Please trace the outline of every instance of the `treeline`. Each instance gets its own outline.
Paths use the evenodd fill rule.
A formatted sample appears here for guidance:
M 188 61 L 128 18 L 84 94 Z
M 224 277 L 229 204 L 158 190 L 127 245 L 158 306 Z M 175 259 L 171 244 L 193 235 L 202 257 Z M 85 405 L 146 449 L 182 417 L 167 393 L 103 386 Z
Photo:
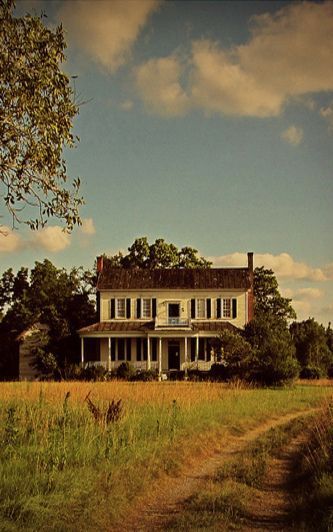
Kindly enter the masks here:
M 80 343 L 77 330 L 97 321 L 95 301 L 96 270 L 86 271 L 80 267 L 69 270 L 56 267 L 47 258 L 42 262 L 37 262 L 31 271 L 23 267 L 16 273 L 10 268 L 0 277 L 0 380 L 18 378 L 18 337 L 25 330 L 37 323 L 46 324 L 49 329 L 48 337 L 36 352 L 36 366 L 41 373 L 59 379 L 69 378 L 73 373 L 71 369 L 80 362 Z M 240 333 L 225 332 L 211 343 L 216 362 L 210 373 L 210 378 L 228 380 L 237 378 L 269 385 L 283 383 L 299 376 L 306 378 L 333 377 L 333 332 L 330 325 L 324 327 L 311 318 L 298 323 L 291 299 L 282 297 L 273 271 L 260 266 L 254 270 L 255 317 Z M 189 247 L 179 248 L 159 238 L 152 244 L 144 237 L 135 240 L 126 255 L 119 253 L 107 258 L 114 267 L 125 268 L 208 268 L 212 264 L 199 255 L 196 249 Z

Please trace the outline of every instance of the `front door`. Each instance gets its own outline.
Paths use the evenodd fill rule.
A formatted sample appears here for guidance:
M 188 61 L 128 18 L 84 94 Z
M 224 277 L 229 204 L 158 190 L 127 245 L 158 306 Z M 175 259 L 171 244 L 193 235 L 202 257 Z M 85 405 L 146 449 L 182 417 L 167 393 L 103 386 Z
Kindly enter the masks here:
M 180 346 L 179 342 L 169 342 L 168 347 L 168 369 L 171 370 L 180 370 Z

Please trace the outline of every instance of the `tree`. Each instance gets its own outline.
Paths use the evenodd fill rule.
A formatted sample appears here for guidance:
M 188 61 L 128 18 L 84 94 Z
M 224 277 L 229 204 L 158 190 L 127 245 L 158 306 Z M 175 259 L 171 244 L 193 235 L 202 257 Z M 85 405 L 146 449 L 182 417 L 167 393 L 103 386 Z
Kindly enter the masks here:
M 311 374 L 311 369 L 314 374 L 317 372 L 318 376 L 323 375 L 327 375 L 327 369 L 333 365 L 333 354 L 329 347 L 328 342 L 329 334 L 326 332 L 330 329 L 325 330 L 324 326 L 315 321 L 314 318 L 310 318 L 304 321 L 292 323 L 290 327 L 291 334 L 296 350 L 296 356 L 302 368 L 304 375 Z
M 262 318 L 271 316 L 284 321 L 286 325 L 289 319 L 296 319 L 296 314 L 291 305 L 291 299 L 282 297 L 278 288 L 278 283 L 273 271 L 270 269 L 266 269 L 263 267 L 257 267 L 254 271 L 254 280 L 255 316 Z
M 106 257 L 112 267 L 133 268 L 148 268 L 152 269 L 163 268 L 209 268 L 212 264 L 202 257 L 197 256 L 198 250 L 187 246 L 179 249 L 172 243 L 168 243 L 163 239 L 156 239 L 154 243 L 150 245 L 146 236 L 136 239 L 128 249 L 128 254 L 124 256 L 121 252 L 110 257 Z
M 80 223 L 79 208 L 83 201 L 79 194 L 80 180 L 75 178 L 70 188 L 66 187 L 67 177 L 66 165 L 62 157 L 63 147 L 74 147 L 74 138 L 71 132 L 73 119 L 78 114 L 78 107 L 74 101 L 74 94 L 67 76 L 59 68 L 64 59 L 64 50 L 66 46 L 62 26 L 52 30 L 44 25 L 42 19 L 29 15 L 19 18 L 14 17 L 14 0 L 0 0 L 0 196 L 11 216 L 13 227 L 19 223 L 27 223 L 33 230 L 45 224 L 49 217 L 57 217 L 70 231 L 76 223 Z
M 0 322 L 0 372 L 3 377 L 15 376 L 17 369 L 17 364 L 13 355 L 16 351 L 16 338 L 24 330 L 38 322 L 49 325 L 49 342 L 41 348 L 48 359 L 50 353 L 54 356 L 60 370 L 70 363 L 78 362 L 80 354 L 80 342 L 77 333 L 78 329 L 97 320 L 94 305 L 90 298 L 91 288 L 87 282 L 89 275 L 80 268 L 74 268 L 68 272 L 64 269 L 58 269 L 46 258 L 43 262 L 36 262 L 29 275 L 28 269 L 21 268 L 16 275 L 11 270 L 7 270 L 3 275 L 0 281 L 0 298 L 7 303 L 3 308 L 3 316 Z

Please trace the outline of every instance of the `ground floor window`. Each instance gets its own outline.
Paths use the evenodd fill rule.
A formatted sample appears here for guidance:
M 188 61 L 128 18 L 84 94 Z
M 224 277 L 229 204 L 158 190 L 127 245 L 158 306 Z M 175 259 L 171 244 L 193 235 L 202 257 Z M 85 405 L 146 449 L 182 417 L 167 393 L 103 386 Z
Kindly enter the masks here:
M 132 342 L 131 338 L 111 338 L 111 361 L 131 361 L 132 358 L 131 353 L 132 349 L 131 342 Z

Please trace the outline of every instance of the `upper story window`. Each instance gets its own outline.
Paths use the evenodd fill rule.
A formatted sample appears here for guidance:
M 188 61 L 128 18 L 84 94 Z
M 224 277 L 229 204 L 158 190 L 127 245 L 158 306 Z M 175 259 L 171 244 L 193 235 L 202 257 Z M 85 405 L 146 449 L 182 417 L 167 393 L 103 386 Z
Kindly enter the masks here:
M 222 299 L 222 306 L 221 304 L 222 316 L 224 318 L 231 318 L 231 298 L 226 298 Z
M 152 302 L 150 298 L 143 298 L 142 301 L 142 318 L 151 318 L 152 314 Z
M 205 299 L 201 298 L 203 299 L 197 299 L 196 302 L 196 318 L 204 318 L 206 317 L 205 306 Z
M 118 298 L 120 299 L 116 299 L 116 318 L 125 318 L 126 316 L 126 302 L 125 298 Z

